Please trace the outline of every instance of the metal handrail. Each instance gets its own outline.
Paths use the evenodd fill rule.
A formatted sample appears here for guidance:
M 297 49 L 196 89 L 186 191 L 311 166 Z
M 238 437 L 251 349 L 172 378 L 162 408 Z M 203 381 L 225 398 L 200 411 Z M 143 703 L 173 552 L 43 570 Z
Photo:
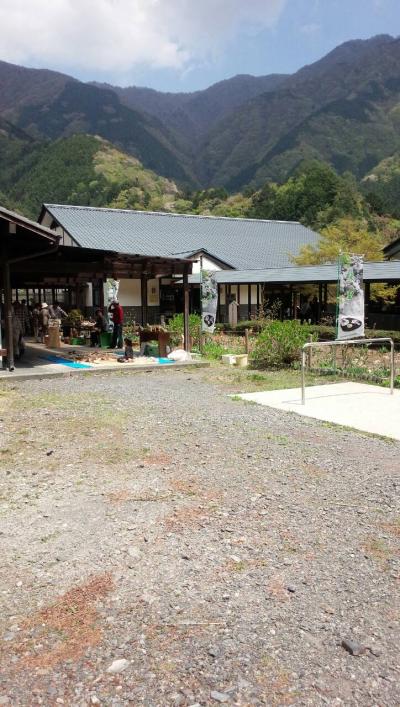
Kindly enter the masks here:
M 302 397 L 301 402 L 303 406 L 305 403 L 305 379 L 306 353 L 307 349 L 318 347 L 360 344 L 374 344 L 378 343 L 389 342 L 391 347 L 391 356 L 390 360 L 391 364 L 390 381 L 390 393 L 392 396 L 394 389 L 395 369 L 394 346 L 394 341 L 390 338 L 376 338 L 374 339 L 340 340 L 321 342 L 308 342 L 302 347 L 301 356 L 301 379 Z

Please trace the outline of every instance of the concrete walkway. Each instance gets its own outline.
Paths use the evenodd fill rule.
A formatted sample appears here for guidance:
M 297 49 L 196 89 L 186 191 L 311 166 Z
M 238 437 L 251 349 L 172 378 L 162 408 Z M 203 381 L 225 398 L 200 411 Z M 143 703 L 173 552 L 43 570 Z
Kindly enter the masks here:
M 336 384 L 315 386 L 306 388 L 306 405 L 301 405 L 301 388 L 243 394 L 238 397 L 280 410 L 295 412 L 304 416 L 353 428 L 362 431 L 400 440 L 400 390 L 394 390 L 394 394 L 390 395 L 390 389 L 371 385 L 351 382 L 345 382 Z
M 13 372 L 0 369 L 0 382 L 13 382 L 17 380 L 29 380 L 47 377 L 55 378 L 76 375 L 99 373 L 125 372 L 134 374 L 145 371 L 153 370 L 201 367 L 207 367 L 210 363 L 197 360 L 179 363 L 170 362 L 164 363 L 155 362 L 150 359 L 148 363 L 136 362 L 124 364 L 119 364 L 116 359 L 122 352 L 115 351 L 115 361 L 100 363 L 75 363 L 67 359 L 69 352 L 73 351 L 82 354 L 88 352 L 93 353 L 94 350 L 87 347 L 62 345 L 62 348 L 54 349 L 47 348 L 40 344 L 31 343 L 27 344 L 25 353 L 21 360 L 15 362 L 15 368 Z

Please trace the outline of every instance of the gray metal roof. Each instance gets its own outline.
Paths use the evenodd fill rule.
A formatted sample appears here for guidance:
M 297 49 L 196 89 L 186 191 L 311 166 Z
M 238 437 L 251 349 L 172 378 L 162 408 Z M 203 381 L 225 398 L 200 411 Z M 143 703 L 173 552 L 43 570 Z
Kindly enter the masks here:
M 80 246 L 150 256 L 161 256 L 185 254 L 206 250 L 221 261 L 239 270 L 267 267 L 284 267 L 290 264 L 290 255 L 297 255 L 302 245 L 315 245 L 319 238 L 318 234 L 296 222 L 287 222 L 164 213 L 46 204 L 43 206 Z
M 324 283 L 337 281 L 337 264 L 333 265 L 303 266 L 281 268 L 243 270 L 225 270 L 215 272 L 215 279 L 221 284 L 258 284 L 262 283 L 281 284 L 289 284 Z M 384 281 L 400 281 L 400 260 L 378 262 L 368 262 L 364 264 L 364 279 L 371 282 Z M 194 274 L 188 277 L 190 283 L 195 284 L 200 282 L 200 274 Z
M 5 208 L 5 207 L 0 206 L 0 218 L 3 218 L 8 221 L 14 222 L 19 225 L 33 231 L 38 234 L 45 236 L 49 240 L 55 242 L 57 239 L 57 234 L 53 231 L 37 222 L 27 218 L 23 216 L 18 213 Z
M 390 243 L 386 246 L 384 247 L 383 252 L 384 252 L 386 257 L 393 257 L 397 256 L 400 257 L 400 238 L 397 238 L 396 240 Z

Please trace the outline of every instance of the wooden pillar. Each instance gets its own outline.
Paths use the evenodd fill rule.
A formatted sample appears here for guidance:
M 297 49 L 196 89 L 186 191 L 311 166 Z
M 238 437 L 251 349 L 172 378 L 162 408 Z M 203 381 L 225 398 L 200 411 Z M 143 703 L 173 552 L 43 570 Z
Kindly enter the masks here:
M 99 306 L 103 311 L 104 309 L 104 282 L 103 278 L 98 279 L 99 297 Z
M 147 290 L 147 276 L 142 274 L 141 279 L 141 302 L 142 326 L 146 326 L 147 322 L 147 305 L 148 301 Z
M 218 282 L 217 287 L 217 294 L 218 298 L 217 303 L 217 308 L 216 321 L 219 322 L 220 322 L 220 317 L 221 297 L 221 286 Z M 200 294 L 200 308 L 201 306 L 201 292 Z
M 319 284 L 318 301 L 318 324 L 320 320 L 321 319 L 322 307 L 322 302 L 323 292 L 322 283 Z
M 369 304 L 370 306 L 370 282 L 366 282 L 365 285 L 365 304 L 364 302 L 365 310 L 365 325 L 368 326 Z
M 293 293 L 293 319 L 296 320 L 297 320 L 297 312 L 298 298 L 298 294 L 295 290 Z
M 185 351 L 190 351 L 190 345 L 189 322 L 189 292 L 188 275 L 188 271 L 186 267 L 183 274 L 183 282 L 184 304 L 184 347 Z
M 8 367 L 10 371 L 14 371 L 14 353 L 13 330 L 13 320 L 12 299 L 10 277 L 10 268 L 8 260 L 4 258 L 3 265 L 3 276 L 4 298 L 4 314 L 5 328 L 7 347 L 7 357 Z
M 225 284 L 225 323 L 229 323 L 229 300 L 230 290 L 230 286 Z
M 251 284 L 248 284 L 248 320 L 251 320 L 251 316 L 252 312 L 251 307 Z

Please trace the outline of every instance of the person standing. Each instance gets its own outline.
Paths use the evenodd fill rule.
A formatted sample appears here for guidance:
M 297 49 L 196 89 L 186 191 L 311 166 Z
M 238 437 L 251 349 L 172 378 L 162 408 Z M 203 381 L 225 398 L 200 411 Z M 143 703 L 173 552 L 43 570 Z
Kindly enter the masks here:
M 13 304 L 14 316 L 18 319 L 22 336 L 26 335 L 28 331 L 29 323 L 28 311 L 26 305 L 26 299 L 21 302 L 15 301 Z
M 67 317 L 67 313 L 62 309 L 58 301 L 56 300 L 49 308 L 49 314 L 52 319 L 55 319 L 60 321 L 60 323 L 62 319 Z
M 49 328 L 49 322 L 50 318 L 49 309 L 47 303 L 43 302 L 41 306 L 41 309 L 39 317 L 39 322 L 40 326 L 42 343 L 45 343 L 45 338 L 48 334 Z
M 39 334 L 40 324 L 40 316 L 41 312 L 39 303 L 35 303 L 35 304 L 32 311 L 32 317 L 33 335 L 37 344 L 40 342 Z
M 304 323 L 304 322 L 309 323 L 309 321 L 311 317 L 311 307 L 308 299 L 306 300 L 305 300 L 300 309 L 300 317 L 301 325 L 305 324 Z
M 123 309 L 118 300 L 116 300 L 109 306 L 109 311 L 111 315 L 113 323 L 113 331 L 112 340 L 110 348 L 122 348 L 123 344 L 123 320 L 124 316 Z
M 96 312 L 95 326 L 90 336 L 91 338 L 91 344 L 90 342 L 91 347 L 95 347 L 100 345 L 101 341 L 100 340 L 101 333 L 107 332 L 107 323 L 104 315 L 101 309 L 97 309 Z
M 318 324 L 319 322 L 319 302 L 316 296 L 315 295 L 311 302 L 312 323 L 314 324 Z

